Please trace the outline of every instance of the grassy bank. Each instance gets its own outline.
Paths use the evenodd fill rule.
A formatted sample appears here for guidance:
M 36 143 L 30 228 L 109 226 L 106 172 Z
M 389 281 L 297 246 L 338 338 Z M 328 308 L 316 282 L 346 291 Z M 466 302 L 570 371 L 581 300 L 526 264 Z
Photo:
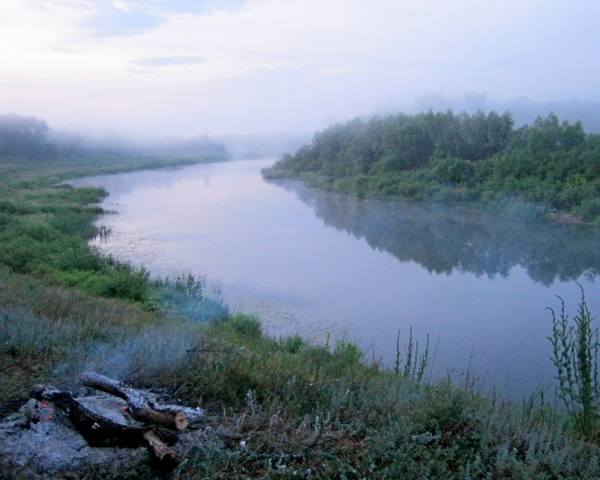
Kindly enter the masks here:
M 468 202 L 492 207 L 514 214 L 516 210 L 524 210 L 529 217 L 534 209 L 540 215 L 550 213 L 564 220 L 600 223 L 600 136 L 585 133 L 580 123 L 560 122 L 555 115 L 537 119 L 534 124 L 515 128 L 510 114 L 480 114 L 429 113 L 416 115 L 396 115 L 364 121 L 358 119 L 341 125 L 336 125 L 316 134 L 312 142 L 263 172 L 267 178 L 300 178 L 317 187 L 368 197 L 392 199 L 432 200 L 438 202 Z
M 100 296 L 143 302 L 152 300 L 149 295 L 149 281 L 147 273 L 99 256 L 88 247 L 87 241 L 98 233 L 93 221 L 102 211 L 96 204 L 104 198 L 106 192 L 96 188 L 76 188 L 60 183 L 67 179 L 94 174 L 122 172 L 142 169 L 179 166 L 194 163 L 190 160 L 126 159 L 83 158 L 66 161 L 33 161 L 25 159 L 0 160 L 0 264 L 17 273 L 30 274 L 54 284 L 76 288 Z
M 429 386 L 417 382 L 419 365 L 406 351 L 401 351 L 397 370 L 388 370 L 365 359 L 358 348 L 349 342 L 327 346 L 309 345 L 300 338 L 272 339 L 263 334 L 259 320 L 243 315 L 231 315 L 217 300 L 206 297 L 202 283 L 188 276 L 174 281 L 155 281 L 144 272 L 99 256 L 86 243 L 95 230 L 92 222 L 101 211 L 94 205 L 104 193 L 95 189 L 75 189 L 56 183 L 62 179 L 89 173 L 90 165 L 4 165 L 13 173 L 2 177 L 0 198 L 0 401 L 7 411 L 23 399 L 36 382 L 70 383 L 83 368 L 92 368 L 142 386 L 166 389 L 187 403 L 208 408 L 207 426 L 217 433 L 193 448 L 173 475 L 177 478 L 600 478 L 600 451 L 595 444 L 578 437 L 571 418 L 556 411 L 539 397 L 518 406 L 480 395 L 468 386 L 457 386 L 446 380 Z M 118 478 L 150 478 L 155 474 L 140 464 Z M 84 478 L 109 478 L 114 472 L 81 472 Z M 135 168 L 135 164 L 94 167 L 104 171 Z
M 55 369 L 68 358 L 73 363 L 94 345 L 120 341 L 160 322 L 159 309 L 163 316 L 175 314 L 184 307 L 189 315 L 211 314 L 219 315 L 226 311 L 218 303 L 199 298 L 192 306 L 180 299 L 183 286 L 173 282 L 168 284 L 152 281 L 147 272 L 100 256 L 88 246 L 88 240 L 99 232 L 92 222 L 103 211 L 97 205 L 106 195 L 101 189 L 89 188 L 76 189 L 62 183 L 66 179 L 93 174 L 121 172 L 147 168 L 170 167 L 191 164 L 191 160 L 175 160 L 84 157 L 62 161 L 38 161 L 21 158 L 0 160 L 0 290 L 2 349 L 0 363 L 0 404 L 21 399 L 35 381 L 52 378 L 59 379 Z

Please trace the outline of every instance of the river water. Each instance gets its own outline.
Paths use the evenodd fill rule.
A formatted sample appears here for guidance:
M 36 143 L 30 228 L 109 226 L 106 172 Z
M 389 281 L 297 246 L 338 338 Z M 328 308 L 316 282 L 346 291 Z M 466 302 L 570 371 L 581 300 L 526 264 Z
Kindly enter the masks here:
M 429 333 L 433 362 L 428 374 L 437 377 L 448 374 L 460 382 L 468 373 L 477 376 L 483 387 L 493 387 L 502 394 L 515 399 L 552 384 L 553 372 L 550 355 L 551 316 L 546 306 L 558 307 L 557 294 L 565 298 L 569 312 L 574 312 L 580 294 L 576 280 L 584 286 L 592 312 L 600 312 L 600 286 L 595 277 L 600 271 L 600 232 L 581 226 L 530 224 L 467 208 L 423 204 L 380 202 L 314 190 L 294 181 L 266 182 L 259 171 L 273 160 L 248 160 L 198 165 L 179 169 L 136 172 L 80 179 L 74 184 L 100 186 L 110 193 L 102 206 L 116 213 L 102 216 L 99 223 L 110 228 L 110 236 L 94 242 L 103 253 L 148 268 L 153 274 L 174 276 L 187 271 L 204 276 L 233 309 L 258 314 L 271 335 L 299 334 L 315 342 L 337 339 L 353 340 L 367 351 L 368 358 L 394 364 L 397 332 L 405 346 L 410 328 L 422 346 Z

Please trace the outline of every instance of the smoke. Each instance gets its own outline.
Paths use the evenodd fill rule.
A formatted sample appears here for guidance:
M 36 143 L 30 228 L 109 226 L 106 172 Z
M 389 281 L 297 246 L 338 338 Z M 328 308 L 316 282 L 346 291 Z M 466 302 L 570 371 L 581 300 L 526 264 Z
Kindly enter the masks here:
M 83 371 L 93 371 L 120 379 L 148 378 L 161 372 L 179 367 L 184 363 L 187 357 L 201 339 L 201 334 L 197 324 L 189 322 L 176 322 L 166 325 L 148 328 L 138 335 L 128 338 L 124 338 L 115 344 L 111 342 L 94 344 L 91 348 L 71 354 L 71 360 L 58 366 L 55 372 L 60 379 L 72 383 L 76 381 L 79 374 Z
M 159 323 L 147 318 L 149 325 L 114 322 L 105 323 L 100 316 L 96 316 L 93 308 L 86 312 L 86 318 L 53 318 L 34 313 L 29 309 L 0 307 L 0 353 L 18 365 L 22 363 L 37 365 L 37 371 L 42 373 L 49 368 L 55 380 L 74 385 L 83 370 L 91 370 L 124 380 L 143 380 L 182 366 L 189 356 L 202 341 L 204 326 L 208 322 L 226 319 L 229 312 L 217 295 L 204 295 L 204 284 L 190 276 L 186 276 L 177 282 L 162 280 L 157 288 L 157 308 L 161 310 Z M 129 312 L 125 308 L 123 316 Z
M 142 328 L 140 332 L 115 331 L 115 335 L 105 332 L 106 340 L 83 344 L 68 353 L 67 361 L 62 362 L 55 370 L 56 377 L 71 384 L 76 382 L 78 375 L 86 369 L 124 380 L 137 380 L 154 377 L 160 373 L 181 367 L 202 340 L 202 325 L 229 317 L 228 311 L 217 291 L 207 296 L 205 281 L 188 273 L 172 280 L 168 278 L 154 280 L 154 307 L 161 312 L 162 323 Z

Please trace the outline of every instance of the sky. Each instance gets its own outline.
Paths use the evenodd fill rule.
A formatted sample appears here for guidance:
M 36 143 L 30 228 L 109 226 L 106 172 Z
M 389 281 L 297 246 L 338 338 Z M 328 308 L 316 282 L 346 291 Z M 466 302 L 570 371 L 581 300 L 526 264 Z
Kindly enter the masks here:
M 424 96 L 433 94 L 455 97 L 475 92 L 500 100 L 524 96 L 536 101 L 580 100 L 600 102 L 600 28 L 600 3 L 595 0 L 488 0 L 484 1 L 388 0 L 0 0 L 0 111 L 44 117 L 51 126 L 75 130 L 104 130 L 140 135 L 242 134 L 277 132 L 307 132 L 359 115 L 405 108 Z

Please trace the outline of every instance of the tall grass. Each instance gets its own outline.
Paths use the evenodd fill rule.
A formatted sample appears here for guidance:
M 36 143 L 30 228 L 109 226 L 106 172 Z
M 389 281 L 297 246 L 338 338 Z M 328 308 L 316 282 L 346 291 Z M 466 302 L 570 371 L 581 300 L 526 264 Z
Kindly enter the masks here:
M 409 378 L 418 384 L 422 382 L 426 369 L 431 360 L 429 351 L 430 345 L 429 335 L 427 335 L 424 349 L 420 354 L 419 349 L 419 342 L 413 339 L 413 330 L 411 325 L 409 330 L 409 334 L 404 363 L 402 360 L 402 350 L 400 344 L 401 337 L 399 330 L 396 339 L 396 354 L 394 368 L 396 375 L 402 374 L 405 378 Z
M 556 368 L 560 397 L 574 420 L 576 429 L 586 438 L 593 440 L 600 440 L 600 380 L 598 376 L 598 360 L 600 349 L 598 329 L 593 327 L 593 318 L 587 304 L 583 287 L 578 284 L 581 290 L 581 296 L 576 313 L 572 320 L 567 315 L 564 300 L 559 296 L 560 308 L 558 313 L 550 308 L 553 321 L 552 335 L 549 339 L 552 345 L 552 360 Z

